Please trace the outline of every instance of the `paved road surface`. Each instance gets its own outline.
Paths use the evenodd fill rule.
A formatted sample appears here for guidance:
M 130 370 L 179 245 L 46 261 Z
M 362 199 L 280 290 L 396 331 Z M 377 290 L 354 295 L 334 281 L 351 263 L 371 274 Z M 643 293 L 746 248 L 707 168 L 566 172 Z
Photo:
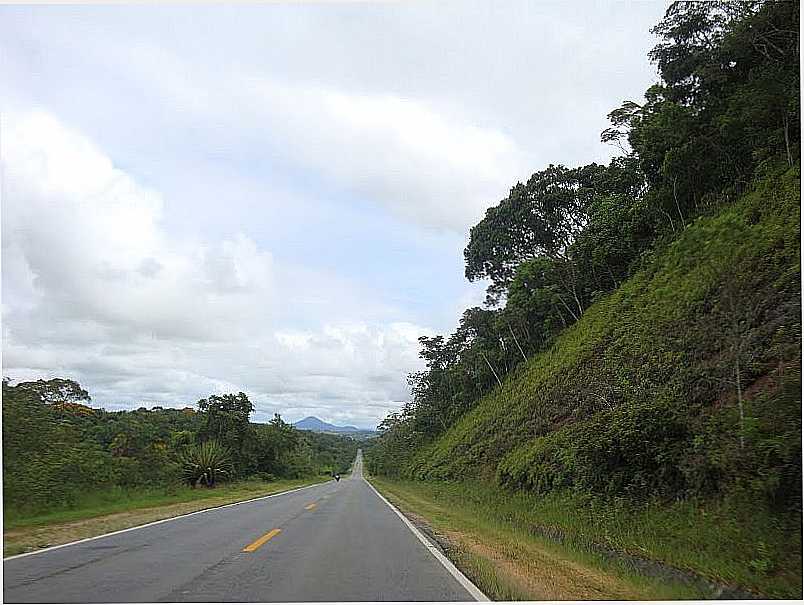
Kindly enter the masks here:
M 438 560 L 362 477 L 362 458 L 359 453 L 351 477 L 255 501 L 209 511 L 65 547 L 3 561 L 5 602 L 44 602 L 273 601 L 288 602 L 321 601 L 474 601 L 468 589 Z

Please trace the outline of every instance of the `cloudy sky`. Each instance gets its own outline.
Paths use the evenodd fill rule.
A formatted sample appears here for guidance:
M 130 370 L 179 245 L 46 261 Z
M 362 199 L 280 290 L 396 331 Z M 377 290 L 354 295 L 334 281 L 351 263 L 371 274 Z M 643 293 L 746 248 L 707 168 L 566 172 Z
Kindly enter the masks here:
M 665 5 L 658 2 L 461 1 L 452 2 L 187 5 L 0 7 L 0 149 L 2 153 L 2 372 L 13 380 L 58 376 L 76 378 L 106 409 L 190 404 L 213 392 L 247 391 L 264 421 L 277 411 L 290 422 L 312 414 L 329 421 L 371 427 L 408 397 L 405 374 L 418 369 L 417 336 L 451 331 L 464 308 L 482 302 L 484 284 L 469 284 L 463 277 L 462 254 L 469 228 L 517 182 L 550 163 L 606 162 L 615 151 L 598 142 L 609 111 L 625 99 L 639 99 L 656 76 L 645 55 L 655 41 L 647 30 L 661 18 Z

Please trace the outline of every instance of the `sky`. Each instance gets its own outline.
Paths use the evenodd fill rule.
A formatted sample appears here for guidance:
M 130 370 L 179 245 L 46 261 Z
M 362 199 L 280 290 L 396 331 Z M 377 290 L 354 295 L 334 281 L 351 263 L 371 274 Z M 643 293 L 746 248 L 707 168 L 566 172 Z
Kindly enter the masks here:
M 599 142 L 608 112 L 627 99 L 639 100 L 657 78 L 646 54 L 656 41 L 649 32 L 666 7 L 661 2 L 464 0 L 455 2 L 299 3 L 107 6 L 0 6 L 0 153 L 2 169 L 2 367 L 12 381 L 56 377 L 74 378 L 91 393 L 93 405 L 110 410 L 191 405 L 212 393 L 246 391 L 256 408 L 253 421 L 267 421 L 276 412 L 291 422 L 312 414 L 326 421 L 371 428 L 410 397 L 405 375 L 421 369 L 417 337 L 453 331 L 464 308 L 482 304 L 485 284 L 465 281 L 462 255 L 470 228 L 518 182 L 552 163 L 571 166 L 608 161 L 618 150 Z

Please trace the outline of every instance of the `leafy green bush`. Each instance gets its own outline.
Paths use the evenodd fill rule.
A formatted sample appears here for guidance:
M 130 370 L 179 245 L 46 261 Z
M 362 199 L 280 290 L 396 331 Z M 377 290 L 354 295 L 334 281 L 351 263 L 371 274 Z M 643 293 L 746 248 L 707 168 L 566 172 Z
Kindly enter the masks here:
M 642 497 L 658 493 L 672 494 L 685 492 L 686 485 L 679 467 L 683 452 L 690 438 L 688 429 L 678 417 L 678 411 L 669 406 L 652 402 L 599 413 L 591 418 L 538 438 L 513 451 L 503 458 L 498 467 L 498 481 L 506 487 L 529 489 L 541 494 L 555 489 L 570 487 L 579 490 L 611 495 L 627 494 Z

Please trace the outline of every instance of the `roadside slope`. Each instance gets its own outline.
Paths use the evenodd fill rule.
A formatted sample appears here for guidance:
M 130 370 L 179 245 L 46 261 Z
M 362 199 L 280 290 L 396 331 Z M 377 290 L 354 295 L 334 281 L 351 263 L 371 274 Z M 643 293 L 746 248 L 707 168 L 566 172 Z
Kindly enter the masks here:
M 734 475 L 767 483 L 766 487 L 776 497 L 801 490 L 796 462 L 800 448 L 800 408 L 787 397 L 800 380 L 800 200 L 798 171 L 791 170 L 764 181 L 752 192 L 715 216 L 698 219 L 638 274 L 593 306 L 545 352 L 530 359 L 523 369 L 482 400 L 440 438 L 420 451 L 408 467 L 409 474 L 417 478 L 498 477 L 504 485 L 547 491 L 564 485 L 611 493 L 701 493 L 722 491 Z M 745 414 L 741 433 L 733 370 L 740 360 Z M 759 459 L 752 454 L 767 449 L 770 441 L 784 441 L 790 448 L 774 452 L 773 460 Z
M 616 291 L 598 301 L 544 353 L 537 354 L 432 443 L 417 451 L 402 475 L 419 480 L 460 481 L 466 498 L 493 486 L 530 498 L 530 523 L 575 535 L 580 540 L 609 546 L 705 574 L 712 580 L 773 596 L 801 596 L 801 453 L 800 176 L 796 168 L 769 174 L 748 193 L 715 214 L 699 218 L 643 264 L 643 268 Z M 727 549 L 706 544 L 721 533 L 730 537 Z

